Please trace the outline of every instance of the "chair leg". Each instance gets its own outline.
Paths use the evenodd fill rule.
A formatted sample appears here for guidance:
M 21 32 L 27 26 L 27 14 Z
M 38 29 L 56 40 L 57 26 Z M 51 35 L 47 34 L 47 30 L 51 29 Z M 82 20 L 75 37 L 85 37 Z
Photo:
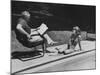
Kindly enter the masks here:
M 46 44 L 44 42 L 42 45 L 43 53 L 43 57 L 45 55 L 46 49 Z
M 46 46 L 45 42 L 43 45 L 42 43 L 43 55 L 39 56 L 37 56 L 30 58 L 26 59 L 22 59 L 20 60 L 25 61 L 38 58 L 43 57 L 45 54 Z M 36 48 L 36 47 L 35 46 L 35 48 Z

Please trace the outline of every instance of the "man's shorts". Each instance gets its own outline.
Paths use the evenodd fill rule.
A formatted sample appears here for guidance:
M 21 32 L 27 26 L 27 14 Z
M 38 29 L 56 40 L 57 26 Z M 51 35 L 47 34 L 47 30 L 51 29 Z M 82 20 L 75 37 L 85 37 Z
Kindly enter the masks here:
M 36 36 L 32 36 L 29 40 L 31 42 L 35 42 L 42 41 L 44 39 L 39 35 L 34 35 Z

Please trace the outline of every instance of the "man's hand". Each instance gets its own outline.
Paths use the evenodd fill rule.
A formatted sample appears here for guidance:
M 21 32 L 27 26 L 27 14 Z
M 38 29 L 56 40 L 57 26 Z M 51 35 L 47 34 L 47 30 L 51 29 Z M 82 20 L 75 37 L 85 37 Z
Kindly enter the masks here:
M 29 40 L 31 37 L 32 36 L 28 34 L 27 36 Z

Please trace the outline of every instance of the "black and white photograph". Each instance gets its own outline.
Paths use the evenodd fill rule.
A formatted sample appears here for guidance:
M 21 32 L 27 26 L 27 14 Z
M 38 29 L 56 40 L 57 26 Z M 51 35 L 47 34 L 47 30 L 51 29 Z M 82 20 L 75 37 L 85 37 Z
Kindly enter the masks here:
M 11 75 L 17 75 L 40 73 L 59 72 L 76 71 L 91 70 L 95 70 L 96 68 L 96 6 L 94 5 L 84 5 L 61 3 L 38 2 L 34 1 L 23 1 L 11 0 L 11 54 L 10 52 L 11 58 Z

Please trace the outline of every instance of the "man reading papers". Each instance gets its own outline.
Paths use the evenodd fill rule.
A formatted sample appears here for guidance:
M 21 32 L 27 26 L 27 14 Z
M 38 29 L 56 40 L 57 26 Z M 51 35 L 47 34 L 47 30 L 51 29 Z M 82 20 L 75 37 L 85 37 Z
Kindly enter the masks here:
M 18 20 L 18 25 L 17 23 L 16 29 L 18 30 L 23 34 L 27 36 L 28 40 L 28 41 L 33 42 L 42 40 L 43 39 L 39 36 L 38 35 L 38 34 L 44 37 L 47 41 L 47 43 L 52 45 L 53 44 L 57 42 L 55 42 L 50 38 L 48 34 L 46 34 L 47 29 L 48 31 L 48 26 L 47 28 L 46 24 L 42 23 L 39 27 L 35 28 L 31 28 L 28 24 L 30 23 L 27 23 L 31 20 L 30 19 L 31 14 L 27 11 L 23 11 L 22 13 L 22 17 Z

